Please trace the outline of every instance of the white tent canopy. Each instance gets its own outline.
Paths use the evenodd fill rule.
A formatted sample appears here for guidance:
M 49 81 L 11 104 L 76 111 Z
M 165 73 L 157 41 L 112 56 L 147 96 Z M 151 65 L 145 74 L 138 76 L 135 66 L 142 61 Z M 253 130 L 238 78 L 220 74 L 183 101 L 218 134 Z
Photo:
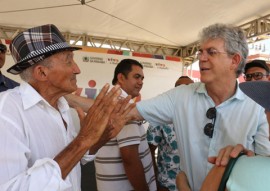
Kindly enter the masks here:
M 132 0 L 91 0 L 93 1 L 68 0 L 2 0 L 0 8 L 0 25 L 26 28 L 44 24 L 52 23 L 59 27 L 61 31 L 105 37 L 131 40 L 143 42 L 147 42 L 177 46 L 185 46 L 197 40 L 198 32 L 204 27 L 214 23 L 220 22 L 228 24 L 240 25 L 270 13 L 270 4 L 268 0 L 240 0 L 242 1 L 230 0 L 223 1 L 217 0 L 204 0 L 200 1 L 196 0 Z M 85 2 L 84 6 L 81 2 Z

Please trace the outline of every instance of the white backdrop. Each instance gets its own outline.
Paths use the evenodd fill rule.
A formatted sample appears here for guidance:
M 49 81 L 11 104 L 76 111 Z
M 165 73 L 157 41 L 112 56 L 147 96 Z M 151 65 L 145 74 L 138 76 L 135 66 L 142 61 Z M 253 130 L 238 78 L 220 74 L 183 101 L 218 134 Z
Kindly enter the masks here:
M 105 83 L 111 83 L 113 76 L 114 70 L 117 63 L 126 58 L 136 59 L 144 65 L 144 74 L 145 76 L 144 85 L 141 91 L 141 98 L 144 99 L 150 98 L 174 87 L 175 82 L 182 74 L 182 63 L 178 61 L 172 61 L 161 59 L 148 58 L 136 57 L 121 55 L 102 53 L 91 52 L 85 51 L 75 51 L 75 60 L 80 68 L 82 73 L 77 76 L 78 89 L 77 93 L 83 96 L 87 96 L 86 91 L 91 93 L 88 93 L 88 97 L 91 97 L 98 92 Z M 19 75 L 13 75 L 6 72 L 7 68 L 14 64 L 14 62 L 11 55 L 7 54 L 6 63 L 4 67 L 2 68 L 2 72 L 9 77 L 19 82 L 21 81 Z

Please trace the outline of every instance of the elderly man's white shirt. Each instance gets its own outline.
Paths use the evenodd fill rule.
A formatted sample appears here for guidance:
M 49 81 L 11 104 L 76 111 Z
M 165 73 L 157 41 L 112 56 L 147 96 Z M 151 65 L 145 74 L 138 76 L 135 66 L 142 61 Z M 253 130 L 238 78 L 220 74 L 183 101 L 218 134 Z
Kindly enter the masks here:
M 4 92 L 0 94 L 0 148 L 1 152 L 0 159 L 0 191 L 10 190 L 14 191 L 22 190 L 35 191 L 39 190 L 58 191 L 75 191 L 80 190 L 81 173 L 80 164 L 78 163 L 69 174 L 64 181 L 61 176 L 61 171 L 58 165 L 53 159 L 60 152 L 73 140 L 76 135 L 74 124 L 72 120 L 70 109 L 65 99 L 62 96 L 58 101 L 59 112 L 54 108 L 45 100 L 28 84 L 23 82 L 20 87 Z M 90 156 L 87 156 L 89 161 L 94 158 Z M 64 125 L 63 120 L 66 122 L 67 128 Z

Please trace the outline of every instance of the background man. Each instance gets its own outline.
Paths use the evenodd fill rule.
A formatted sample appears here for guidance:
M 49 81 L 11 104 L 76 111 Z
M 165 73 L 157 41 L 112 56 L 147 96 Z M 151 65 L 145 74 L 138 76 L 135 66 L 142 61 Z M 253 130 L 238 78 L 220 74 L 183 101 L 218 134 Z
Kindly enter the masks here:
M 148 144 L 147 144 L 145 128 L 141 125 L 130 121 L 130 124 L 126 125 L 115 138 L 111 139 L 108 143 L 100 149 L 95 160 L 97 186 L 99 191 L 126 191 L 130 190 L 143 191 L 151 190 L 152 191 L 156 190 L 156 185 L 152 160 Z M 129 95 L 133 98 L 139 95 L 139 93 L 143 85 L 144 74 L 143 73 L 143 66 L 135 60 L 129 59 L 124 59 L 116 66 L 112 83 L 114 85 L 119 85 L 122 90 L 122 97 Z
M 3 75 L 1 71 L 1 68 L 4 66 L 5 62 L 7 49 L 6 45 L 3 44 L 0 38 L 0 92 L 2 92 L 8 89 L 11 89 L 19 85 L 20 84 Z
M 244 79 L 247 81 L 269 81 L 269 68 L 264 60 L 254 60 L 250 62 L 249 62 L 245 65 L 244 72 Z
M 81 120 L 81 128 L 77 136 L 69 107 L 63 95 L 71 93 L 77 89 L 76 80 L 76 75 L 81 72 L 73 59 L 73 51 L 80 49 L 75 47 L 70 47 L 58 29 L 53 25 L 45 25 L 43 26 L 35 27 L 17 35 L 12 41 L 10 47 L 11 52 L 16 64 L 7 70 L 13 74 L 19 74 L 23 81 L 20 86 L 4 92 L 0 94 L 0 148 L 1 152 L 0 159 L 0 191 L 7 191 L 5 190 L 13 191 L 22 190 L 33 191 L 42 190 L 69 191 L 80 190 L 80 161 L 83 156 L 86 161 L 92 160 L 94 156 L 90 155 L 95 153 L 105 142 L 116 135 L 121 129 L 128 119 L 126 115 L 132 107 L 131 104 L 125 109 L 130 98 L 124 99 L 123 103 L 117 99 L 120 94 L 119 87 L 115 87 L 107 94 L 109 87 L 108 83 L 103 89 L 83 120 L 83 112 L 80 112 Z
M 269 81 L 270 78 L 269 73 L 270 71 L 268 66 L 264 60 L 253 60 L 245 65 L 244 72 L 244 79 L 247 81 Z M 269 125 L 270 123 L 270 111 L 266 110 L 265 111 L 267 118 Z
M 173 125 L 165 125 L 154 127 L 149 125 L 147 132 L 147 137 L 148 143 L 150 148 L 154 166 L 157 184 L 158 191 L 173 191 L 177 190 L 176 185 L 176 177 L 180 170 L 180 160 L 177 143 L 175 132 Z M 187 85 L 195 82 L 187 76 L 182 76 L 175 82 L 175 87 L 182 85 Z M 157 161 L 156 162 L 155 155 L 157 147 L 158 149 Z
M 175 87 L 180 86 L 178 85 L 183 85 L 183 84 L 187 85 L 191 83 L 194 83 L 194 81 L 190 78 L 187 76 L 180 76 L 179 78 L 175 83 Z

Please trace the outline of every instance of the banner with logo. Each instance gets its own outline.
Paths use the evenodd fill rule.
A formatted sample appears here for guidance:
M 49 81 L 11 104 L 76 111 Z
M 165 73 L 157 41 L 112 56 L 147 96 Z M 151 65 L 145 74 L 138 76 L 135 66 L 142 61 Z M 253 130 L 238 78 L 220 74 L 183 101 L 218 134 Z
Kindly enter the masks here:
M 148 54 L 144 54 L 134 53 L 126 51 L 115 51 L 104 49 L 85 48 L 80 51 L 74 51 L 74 58 L 79 67 L 81 71 L 81 74 L 77 75 L 77 81 L 78 89 L 75 93 L 82 96 L 93 98 L 95 98 L 98 93 L 105 83 L 111 83 L 116 65 L 123 59 L 129 58 L 134 59 L 140 62 L 144 67 L 143 71 L 145 76 L 144 83 L 143 87 L 141 91 L 141 96 L 137 99 L 147 99 L 166 91 L 174 87 L 175 82 L 182 74 L 182 64 L 180 58 L 176 57 L 169 57 L 157 56 Z M 10 78 L 20 82 L 21 80 L 18 75 L 7 74 L 6 70 L 15 63 L 14 62 L 10 54 L 7 54 L 5 67 L 3 67 L 1 71 Z

